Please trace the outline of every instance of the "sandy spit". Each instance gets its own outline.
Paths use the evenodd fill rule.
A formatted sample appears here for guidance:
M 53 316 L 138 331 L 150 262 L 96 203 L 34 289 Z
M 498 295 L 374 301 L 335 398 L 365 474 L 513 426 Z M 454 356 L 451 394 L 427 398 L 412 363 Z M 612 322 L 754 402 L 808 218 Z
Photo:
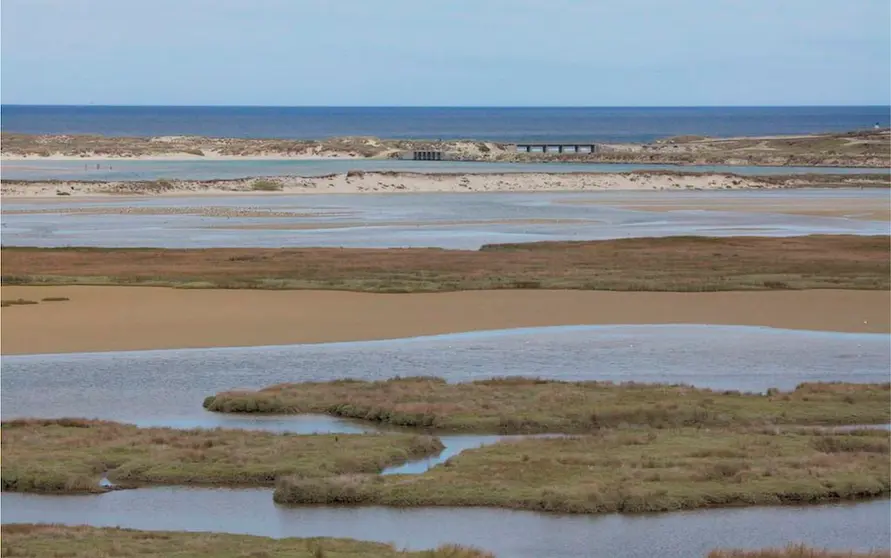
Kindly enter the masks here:
M 265 345 L 382 339 L 507 328 L 594 324 L 660 324 L 677 323 L 767 326 L 792 329 L 884 333 L 891 332 L 891 292 L 830 290 L 761 292 L 676 293 L 577 291 L 478 291 L 426 294 L 381 294 L 323 291 L 195 290 L 147 287 L 24 287 L 10 286 L 2 288 L 2 298 L 38 300 L 47 297 L 69 297 L 68 301 L 2 308 L 2 354 L 22 354 Z
M 647 172 L 623 173 L 576 173 L 434 174 L 384 172 L 352 172 L 321 177 L 306 177 L 288 176 L 265 179 L 249 178 L 245 179 L 196 181 L 186 180 L 131 182 L 89 182 L 67 181 L 4 182 L 0 188 L 3 198 L 33 198 L 63 196 L 154 195 L 253 193 L 257 194 L 342 193 L 453 192 L 507 192 L 635 190 L 702 190 L 776 188 L 796 185 L 794 178 L 784 182 L 726 174 L 691 174 Z M 270 181 L 275 183 L 277 191 L 256 191 L 258 180 L 267 187 Z

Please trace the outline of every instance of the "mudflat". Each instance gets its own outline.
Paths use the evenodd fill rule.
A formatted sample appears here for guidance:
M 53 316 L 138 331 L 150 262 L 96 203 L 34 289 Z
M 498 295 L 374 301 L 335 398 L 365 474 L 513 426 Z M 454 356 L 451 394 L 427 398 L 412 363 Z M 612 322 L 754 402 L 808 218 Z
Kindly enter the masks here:
M 507 328 L 593 324 L 659 324 L 680 323 L 771 326 L 780 328 L 878 333 L 891 332 L 891 295 L 888 291 L 820 290 L 692 293 L 662 292 L 617 292 L 553 290 L 504 290 L 437 293 L 390 294 L 306 290 L 186 289 L 110 286 L 7 286 L 2 288 L 2 298 L 40 301 L 46 298 L 66 298 L 70 300 L 4 307 L 2 311 L 2 354 L 21 354 L 289 344 L 380 339 Z
M 891 209 L 886 200 L 881 202 L 871 199 L 853 196 L 845 197 L 840 196 L 829 198 L 797 196 L 793 199 L 778 200 L 764 199 L 747 199 L 723 200 L 716 198 L 697 197 L 696 199 L 647 195 L 641 195 L 638 200 L 616 203 L 605 203 L 595 197 L 567 200 L 560 202 L 572 205 L 606 205 L 628 209 L 652 212 L 687 211 L 727 211 L 749 213 L 766 213 L 828 217 L 840 217 L 852 219 L 886 221 L 891 220 Z

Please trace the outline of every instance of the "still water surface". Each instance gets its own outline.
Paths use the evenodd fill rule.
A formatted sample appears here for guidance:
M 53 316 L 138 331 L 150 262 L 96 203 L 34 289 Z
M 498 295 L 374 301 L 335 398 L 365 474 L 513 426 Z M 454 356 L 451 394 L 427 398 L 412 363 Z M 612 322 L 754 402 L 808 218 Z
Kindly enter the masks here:
M 338 378 L 374 379 L 424 375 L 441 377 L 449 381 L 464 381 L 510 375 L 572 380 L 630 381 L 691 384 L 701 387 L 761 392 L 771 387 L 792 389 L 801 382 L 819 381 L 885 382 L 891 365 L 891 337 L 886 335 L 804 331 L 742 326 L 682 325 L 620 325 L 612 326 L 569 326 L 476 332 L 390 340 L 280 346 L 12 356 L 3 356 L 2 385 L 2 417 L 87 417 L 134 423 L 142 426 L 227 427 L 272 430 L 327 431 L 333 423 L 326 417 L 248 417 L 205 412 L 201 405 L 206 396 L 238 387 L 254 389 L 285 382 L 322 381 Z
M 720 237 L 745 235 L 790 236 L 813 234 L 885 235 L 891 233 L 889 222 L 834 216 L 787 214 L 780 210 L 803 202 L 828 210 L 851 203 L 880 210 L 891 204 L 891 191 L 879 190 L 823 190 L 715 192 L 484 193 L 441 194 L 226 196 L 108 199 L 84 201 L 20 202 L 3 204 L 7 211 L 60 211 L 45 213 L 8 213 L 3 215 L 3 245 L 52 247 L 57 246 L 155 247 L 176 248 L 239 247 L 436 247 L 452 249 L 478 249 L 482 244 L 497 243 L 700 235 Z M 673 211 L 644 211 L 624 207 L 666 201 L 688 205 L 693 209 Z M 293 217 L 225 217 L 235 208 L 294 213 Z M 714 204 L 728 208 L 736 204 L 757 204 L 759 212 L 696 210 L 696 206 Z M 160 214 L 68 213 L 64 210 L 126 211 L 129 207 Z M 210 208 L 225 216 L 201 215 Z
M 111 526 L 151 530 L 208 531 L 279 537 L 346 537 L 392 543 L 403 548 L 422 549 L 450 543 L 478 546 L 494 552 L 498 558 L 649 558 L 656 556 L 671 558 L 703 557 L 712 548 L 780 546 L 800 540 L 817 547 L 862 550 L 887 548 L 891 530 L 891 508 L 887 499 L 857 504 L 798 507 L 768 507 L 734 508 L 640 515 L 569 516 L 486 508 L 437 508 L 397 509 L 378 507 L 281 507 L 273 503 L 270 489 L 243 490 L 172 488 L 148 488 L 81 496 L 48 496 L 5 492 L 2 499 L 2 519 L 4 523 L 41 522 Z
M 439 375 L 453 382 L 503 375 L 522 375 L 578 380 L 587 379 L 684 383 L 716 388 L 760 391 L 772 386 L 788 389 L 803 381 L 885 381 L 891 362 L 891 340 L 885 335 L 794 331 L 752 327 L 684 326 L 577 326 L 469 333 L 396 340 L 268 347 L 17 356 L 3 357 L 2 418 L 80 416 L 130 422 L 141 426 L 222 427 L 299 432 L 374 432 L 375 427 L 325 416 L 233 416 L 205 412 L 200 406 L 205 395 L 237 387 L 255 388 L 286 381 L 325 380 L 340 377 L 377 379 L 403 375 Z M 268 490 L 148 488 L 83 496 L 51 496 L 5 493 L 2 499 L 2 522 L 52 522 L 165 530 L 213 531 L 274 536 L 336 536 L 391 542 L 406 548 L 427 548 L 451 542 L 478 546 L 496 552 L 497 557 L 536 557 L 699 556 L 718 546 L 754 547 L 804 541 L 811 545 L 864 550 L 886 546 L 890 535 L 888 501 L 811 507 L 724 509 L 637 516 L 559 516 L 495 509 L 419 509 L 300 507 L 276 507 Z M 438 456 L 387 469 L 384 474 L 417 474 L 459 452 L 513 437 L 485 436 L 443 436 L 446 449 Z
M 887 173 L 888 169 L 876 168 L 708 165 L 632 164 L 608 163 L 516 163 L 444 161 L 440 162 L 399 160 L 337 159 L 300 160 L 294 159 L 214 160 L 189 159 L 185 160 L 137 160 L 115 159 L 80 161 L 33 160 L 3 161 L 1 170 L 5 180 L 68 180 L 123 181 L 169 179 L 196 180 L 229 179 L 264 176 L 290 176 L 313 177 L 345 173 L 352 170 L 412 172 L 430 174 L 457 173 L 611 173 L 647 170 L 671 170 L 683 172 L 728 173 L 752 176 L 761 175 L 816 174 L 876 174 Z

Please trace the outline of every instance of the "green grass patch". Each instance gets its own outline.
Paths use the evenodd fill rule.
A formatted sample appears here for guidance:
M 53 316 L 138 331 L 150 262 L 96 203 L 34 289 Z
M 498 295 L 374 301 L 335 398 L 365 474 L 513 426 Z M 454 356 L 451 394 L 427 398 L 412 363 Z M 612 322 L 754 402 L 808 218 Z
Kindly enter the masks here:
M 437 378 L 420 377 L 368 382 L 355 380 L 283 384 L 255 391 L 230 391 L 206 398 L 203 405 L 211 411 L 235 413 L 320 413 L 394 426 L 423 428 L 443 432 L 534 433 L 588 433 L 604 428 L 633 425 L 658 427 L 785 424 L 812 425 L 869 424 L 891 422 L 889 406 L 891 384 L 803 384 L 788 393 L 772 389 L 766 395 L 653 384 L 594 382 L 566 382 L 516 377 L 453 384 Z
M 282 475 L 295 475 L 301 478 L 318 478 L 335 475 L 381 472 L 383 468 L 412 459 L 436 454 L 444 447 L 437 438 L 410 434 L 388 435 L 302 435 L 219 429 L 183 430 L 164 428 L 144 428 L 111 422 L 77 419 L 33 419 L 2 422 L 2 490 L 26 492 L 98 492 L 104 490 L 97 483 L 102 476 L 123 487 L 143 485 L 191 485 L 270 486 Z
M 278 481 L 274 496 L 276 502 L 288 504 L 351 504 L 401 506 L 490 506 L 566 513 L 653 512 L 720 506 L 798 504 L 877 497 L 889 495 L 889 435 L 888 431 L 863 430 L 846 433 L 772 429 L 750 430 L 685 428 L 681 429 L 624 429 L 603 431 L 587 436 L 543 439 L 533 438 L 467 451 L 422 474 L 382 476 L 358 475 L 320 479 L 285 477 Z M 826 439 L 863 439 L 871 442 L 853 451 L 825 452 L 820 449 Z
M 67 297 L 46 297 L 41 299 L 42 302 L 55 302 L 67 301 L 71 300 Z
M 275 539 L 264 537 L 215 533 L 159 532 L 124 529 L 36 524 L 2 525 L 2 556 L 28 558 L 43 558 L 49 556 L 72 558 L 94 558 L 100 556 L 113 556 L 117 558 L 167 558 L 173 556 L 177 558 L 266 558 L 275 556 L 293 558 L 495 558 L 490 553 L 466 547 L 446 545 L 433 550 L 417 551 L 401 551 L 387 544 L 346 539 L 324 538 L 293 538 Z
M 267 179 L 255 179 L 251 184 L 251 190 L 256 191 L 264 191 L 269 192 L 276 191 L 280 191 L 283 189 L 283 185 L 279 181 Z

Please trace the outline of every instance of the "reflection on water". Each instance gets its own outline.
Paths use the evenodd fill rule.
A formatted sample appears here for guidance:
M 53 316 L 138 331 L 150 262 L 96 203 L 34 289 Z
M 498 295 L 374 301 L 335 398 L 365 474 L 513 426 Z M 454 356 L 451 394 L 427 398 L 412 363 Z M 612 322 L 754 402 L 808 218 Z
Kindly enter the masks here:
M 522 436 L 473 435 L 457 435 L 455 436 L 439 436 L 446 448 L 440 454 L 434 456 L 385 469 L 382 474 L 386 475 L 399 474 L 420 474 L 456 455 L 468 449 L 474 449 L 493 444 L 505 439 L 512 439 L 522 438 Z
M 324 415 L 236 415 L 220 415 L 204 412 L 196 408 L 187 408 L 183 406 L 181 416 L 169 416 L 162 414 L 133 420 L 103 416 L 99 417 L 134 424 L 141 427 L 165 427 L 181 429 L 208 428 L 219 427 L 233 429 L 256 430 L 302 434 L 319 434 L 336 433 L 351 434 L 372 433 L 382 431 L 372 424 Z M 39 416 L 47 418 L 43 410 Z M 91 416 L 80 413 L 75 416 Z
M 475 449 L 501 442 L 506 443 L 527 438 L 559 437 L 559 434 L 545 434 L 543 435 L 443 435 L 439 437 L 445 447 L 441 453 L 435 456 L 413 461 L 383 470 L 381 474 L 385 475 L 400 474 L 421 474 L 433 467 L 442 463 L 466 450 Z
M 45 522 L 158 530 L 213 531 L 279 537 L 346 537 L 385 542 L 411 549 L 430 548 L 450 542 L 489 549 L 500 558 L 650 558 L 655 555 L 671 558 L 700 557 L 715 547 L 742 547 L 781 546 L 800 540 L 817 547 L 863 550 L 887 547 L 891 531 L 891 509 L 887 500 L 848 505 L 826 505 L 807 507 L 775 507 L 735 508 L 643 515 L 566 516 L 483 508 L 442 508 L 396 509 L 376 507 L 280 507 L 273 504 L 270 490 L 151 488 L 82 496 L 50 496 L 4 493 L 2 500 L 2 523 Z
M 690 384 L 702 387 L 760 392 L 772 387 L 792 390 L 798 383 L 820 381 L 885 382 L 891 365 L 891 339 L 888 335 L 798 331 L 738 326 L 652 325 L 571 326 L 468 333 L 393 340 L 263 347 L 9 356 L 2 358 L 2 418 L 39 416 L 47 418 L 73 416 L 105 419 L 150 426 L 257 428 L 267 430 L 330 431 L 333 419 L 322 417 L 263 417 L 210 413 L 201 408 L 205 396 L 240 387 L 254 389 L 285 382 L 322 381 L 340 378 L 375 379 L 421 375 L 438 376 L 450 381 L 463 381 L 508 375 L 532 376 L 566 380 L 600 380 Z M 349 423 L 360 432 L 370 427 Z
M 34 210 L 69 207 L 138 207 L 142 208 L 245 207 L 302 213 L 301 217 L 217 217 L 183 214 L 3 214 L 3 245 L 51 246 L 188 247 L 271 247 L 294 246 L 395 247 L 410 246 L 475 249 L 487 243 L 575 240 L 681 235 L 733 236 L 738 235 L 789 236 L 808 234 L 890 234 L 889 223 L 836 217 L 716 211 L 650 212 L 611 207 L 653 199 L 688 203 L 779 202 L 806 199 L 831 207 L 833 198 L 864 200 L 885 208 L 891 200 L 888 190 L 802 191 L 665 192 L 663 197 L 651 192 L 413 194 L 381 195 L 305 195 L 102 199 L 94 202 L 15 203 L 15 209 Z M 237 228 L 272 225 L 308 227 L 316 225 L 320 228 L 282 229 Z M 598 204 L 572 202 L 596 199 Z

